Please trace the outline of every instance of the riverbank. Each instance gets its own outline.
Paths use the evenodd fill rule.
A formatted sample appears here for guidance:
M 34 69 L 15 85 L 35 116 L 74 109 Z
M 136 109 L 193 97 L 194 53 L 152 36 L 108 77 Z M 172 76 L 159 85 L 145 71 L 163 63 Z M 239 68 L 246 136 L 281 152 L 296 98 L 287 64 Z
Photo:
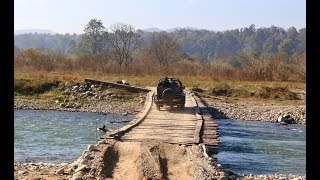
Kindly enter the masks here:
M 50 180 L 57 179 L 133 179 L 185 179 L 225 179 L 227 174 L 220 169 L 216 160 L 210 157 L 205 157 L 203 149 L 201 145 L 186 146 L 182 146 L 156 142 L 119 142 L 111 140 L 102 141 L 95 145 L 90 145 L 77 160 L 71 163 L 52 164 L 42 163 L 25 163 L 15 164 L 14 169 L 15 179 L 46 179 Z M 236 175 L 229 175 L 235 179 Z
M 61 83 L 56 87 L 52 88 L 46 92 L 41 94 L 29 95 L 23 95 L 19 94 L 15 95 L 14 104 L 15 109 L 44 110 L 72 111 L 73 112 L 91 112 L 105 114 L 109 113 L 126 115 L 129 114 L 136 114 L 140 111 L 143 106 L 146 94 L 141 92 L 134 92 L 123 89 L 118 89 L 111 86 L 107 86 L 88 83 L 64 82 L 66 83 Z
M 201 145 L 186 146 L 182 145 L 175 145 L 153 142 L 144 143 L 136 142 L 117 142 L 110 140 L 106 141 L 102 141 L 95 145 L 90 145 L 77 160 L 71 163 L 51 164 L 39 162 L 37 163 L 19 163 L 14 165 L 14 175 L 15 179 L 29 180 L 40 180 L 44 179 L 49 180 L 65 180 L 70 179 L 74 180 L 89 179 L 170 179 L 216 179 L 220 180 L 237 179 L 242 180 L 265 179 L 286 179 L 305 180 L 306 176 L 301 175 L 287 174 L 249 175 L 238 175 L 230 171 L 226 171 L 220 168 L 221 166 L 216 159 L 207 155 Z
M 263 121 L 277 123 L 282 119 L 278 117 L 283 117 L 287 115 L 294 119 L 292 123 L 302 124 L 306 124 L 306 105 L 302 102 L 295 103 L 291 102 L 286 104 L 283 102 L 276 102 L 274 101 L 270 102 L 266 101 L 248 100 L 232 100 L 220 99 L 222 100 L 202 96 L 203 101 L 207 104 L 211 111 L 214 119 L 233 119 L 238 120 L 259 121 Z

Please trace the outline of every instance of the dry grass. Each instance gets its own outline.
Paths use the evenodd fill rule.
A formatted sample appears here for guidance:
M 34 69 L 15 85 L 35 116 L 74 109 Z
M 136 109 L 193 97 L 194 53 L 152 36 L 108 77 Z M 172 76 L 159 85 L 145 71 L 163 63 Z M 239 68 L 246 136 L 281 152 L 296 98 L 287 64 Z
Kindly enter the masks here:
M 91 79 L 113 82 L 124 79 L 129 83 L 133 85 L 142 86 L 156 86 L 159 79 L 163 77 L 162 75 L 157 75 L 149 76 L 151 75 L 139 76 L 134 76 L 118 74 L 108 74 L 100 72 L 95 73 L 89 72 L 56 72 L 34 71 L 31 72 L 27 71 L 15 71 L 14 76 L 15 80 L 20 79 L 34 79 L 53 80 L 67 82 L 65 81 L 82 82 L 86 78 Z M 215 80 L 211 77 L 199 76 L 174 76 L 175 78 L 179 78 L 184 84 L 185 86 L 190 88 L 195 87 L 205 90 L 224 87 L 230 87 L 237 90 L 244 90 L 249 92 L 256 91 L 258 88 L 266 86 L 269 87 L 285 87 L 289 89 L 297 89 L 305 91 L 306 87 L 306 83 L 298 82 L 288 82 L 266 81 L 223 81 Z

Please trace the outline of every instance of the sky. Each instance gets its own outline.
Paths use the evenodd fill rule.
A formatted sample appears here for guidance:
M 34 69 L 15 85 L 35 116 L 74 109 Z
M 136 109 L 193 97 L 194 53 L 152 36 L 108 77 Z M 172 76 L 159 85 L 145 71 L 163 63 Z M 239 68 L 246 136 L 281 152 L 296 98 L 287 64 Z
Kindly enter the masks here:
M 287 29 L 292 26 L 298 29 L 306 27 L 306 0 L 14 0 L 14 30 L 29 29 L 48 29 L 58 33 L 74 33 L 81 34 L 85 26 L 91 19 L 97 19 L 101 20 L 104 26 L 108 27 L 112 24 L 120 22 L 133 25 L 136 29 L 159 28 L 164 30 L 177 27 L 191 27 L 219 31 L 248 27 L 254 23 L 256 28 L 265 27 L 269 27 L 273 25 Z

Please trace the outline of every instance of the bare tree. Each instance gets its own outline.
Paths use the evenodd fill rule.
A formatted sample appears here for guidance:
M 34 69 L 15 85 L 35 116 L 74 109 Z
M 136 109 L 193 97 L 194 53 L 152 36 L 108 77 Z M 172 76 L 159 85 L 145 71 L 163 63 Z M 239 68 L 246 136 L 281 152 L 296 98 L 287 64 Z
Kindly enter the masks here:
M 117 23 L 110 26 L 110 31 L 106 36 L 106 41 L 110 48 L 111 48 L 111 52 L 113 56 L 113 59 L 118 63 L 119 67 L 126 66 L 131 63 L 133 59 L 131 56 L 134 51 L 138 48 L 139 48 L 142 42 L 142 40 L 141 36 L 136 33 L 135 34 L 135 30 L 133 26 L 127 24 Z
M 150 41 L 150 46 L 148 50 L 149 53 L 151 58 L 157 62 L 161 66 L 166 66 L 178 61 L 181 56 L 181 52 L 180 50 L 181 46 L 177 39 L 174 38 L 170 36 L 166 33 L 164 32 L 160 32 L 162 33 L 156 33 L 151 36 Z

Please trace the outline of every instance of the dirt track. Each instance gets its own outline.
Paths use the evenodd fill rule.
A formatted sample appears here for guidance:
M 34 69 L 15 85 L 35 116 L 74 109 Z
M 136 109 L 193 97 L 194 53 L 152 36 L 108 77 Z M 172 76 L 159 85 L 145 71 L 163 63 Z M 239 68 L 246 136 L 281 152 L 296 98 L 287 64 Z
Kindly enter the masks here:
M 46 179 L 50 180 L 57 179 L 74 179 L 78 178 L 87 179 L 115 179 L 120 180 L 161 179 L 186 179 L 210 179 L 215 177 L 219 177 L 215 161 L 211 158 L 205 158 L 203 154 L 203 150 L 201 146 L 196 145 L 192 146 L 182 146 L 164 143 L 154 142 L 120 142 L 111 140 L 106 144 L 97 145 L 96 150 L 91 152 L 85 152 L 78 160 L 71 164 L 46 167 L 40 168 L 34 168 L 39 166 L 37 165 L 32 165 L 16 166 L 15 179 Z M 65 169 L 63 174 L 57 176 L 56 171 L 61 168 Z M 85 170 L 78 171 L 77 169 L 85 164 L 86 166 Z M 23 171 L 22 167 L 24 167 L 27 172 L 23 174 L 21 172 Z M 101 163 L 101 157 L 103 157 L 103 163 Z

